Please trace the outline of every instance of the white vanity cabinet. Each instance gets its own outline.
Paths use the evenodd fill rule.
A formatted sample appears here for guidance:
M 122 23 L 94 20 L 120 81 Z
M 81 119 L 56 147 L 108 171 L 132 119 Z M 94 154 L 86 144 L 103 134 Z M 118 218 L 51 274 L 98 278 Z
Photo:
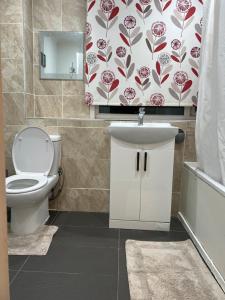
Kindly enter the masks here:
M 174 138 L 162 142 L 150 144 L 139 144 L 129 143 L 123 140 L 118 139 L 111 136 L 111 160 L 110 183 L 110 227 L 115 228 L 140 229 L 157 230 L 169 230 L 170 224 L 172 190 L 173 169 L 174 155 Z

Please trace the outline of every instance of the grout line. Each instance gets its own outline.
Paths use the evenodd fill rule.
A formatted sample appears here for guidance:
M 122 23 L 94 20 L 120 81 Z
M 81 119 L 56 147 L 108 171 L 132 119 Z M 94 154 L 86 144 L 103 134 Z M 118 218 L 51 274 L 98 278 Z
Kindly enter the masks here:
M 109 229 L 109 227 L 107 226 L 98 226 L 90 225 L 92 226 L 88 225 L 71 225 L 57 224 L 57 226 L 66 227 L 72 228 L 76 228 L 80 229 L 82 228 L 95 229 L 95 228 L 99 229 L 103 228 L 101 229 Z M 115 228 L 114 230 L 119 230 Z
M 10 23 L 0 22 L 1 25 L 22 25 L 22 22 L 18 23 Z
M 57 272 L 49 271 L 45 271 L 35 270 L 31 271 L 26 270 L 22 270 L 21 273 L 37 273 L 50 274 L 54 274 L 71 275 L 84 275 L 88 273 L 85 272 L 65 272 L 55 271 Z M 98 273 L 97 276 L 114 277 L 114 275 L 112 274 L 104 274 Z
M 10 284 L 11 285 L 15 280 L 18 276 L 24 266 L 28 260 L 30 256 L 28 256 L 25 260 L 24 262 L 18 270 L 17 272 L 11 281 Z

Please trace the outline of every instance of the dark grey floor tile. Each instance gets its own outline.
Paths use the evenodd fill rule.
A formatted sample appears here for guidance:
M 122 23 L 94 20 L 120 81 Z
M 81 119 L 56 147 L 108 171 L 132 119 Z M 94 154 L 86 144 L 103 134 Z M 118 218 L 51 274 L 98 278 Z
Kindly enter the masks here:
M 53 244 L 59 245 L 63 244 L 68 246 L 66 247 L 111 247 L 118 248 L 118 243 L 119 231 L 118 229 L 100 228 L 75 227 L 66 226 L 60 226 L 58 231 L 53 240 Z
M 129 290 L 128 277 L 126 263 L 126 255 L 125 250 L 124 248 L 120 248 L 119 251 L 119 273 L 118 292 L 118 300 L 130 300 L 130 294 Z
M 140 240 L 145 241 L 181 241 L 185 240 L 189 238 L 188 234 L 186 232 L 172 231 L 168 232 L 158 231 L 152 231 L 132 230 L 120 230 L 120 247 L 124 247 L 125 245 L 125 241 L 128 239 Z
M 21 268 L 21 267 L 24 263 L 28 256 L 20 255 L 16 256 L 18 255 L 9 255 L 9 269 L 12 270 L 17 270 Z
M 15 271 L 9 270 L 9 282 L 11 283 L 18 271 Z
M 118 300 L 130 300 L 130 295 L 129 288 L 128 279 L 127 275 L 121 274 L 119 275 L 118 290 Z
M 51 225 L 55 219 L 58 213 L 57 211 L 51 210 L 49 212 L 49 218 L 46 223 L 46 225 Z
M 21 272 L 11 286 L 11 300 L 63 300 L 61 299 L 70 300 L 116 300 L 117 286 L 117 278 L 110 276 L 102 276 L 86 274 L 82 275 L 57 274 L 53 273 L 31 272 Z
M 126 257 L 126 252 L 124 247 L 123 247 L 119 249 L 119 273 L 123 275 L 126 275 L 127 277 L 127 272 Z
M 186 231 L 179 219 L 176 217 L 172 217 L 171 220 L 170 230 L 173 231 L 181 231 L 185 232 Z
M 55 225 L 66 225 L 70 226 L 89 227 L 108 227 L 109 225 L 109 214 L 105 213 L 97 213 L 77 212 L 59 212 L 58 216 L 57 217 L 54 222 Z
M 118 249 L 114 248 L 104 248 L 82 247 L 76 247 L 69 245 L 65 243 L 65 244 L 56 245 L 56 244 L 51 247 L 47 255 L 41 257 L 35 256 L 31 256 L 26 263 L 22 270 L 33 271 L 60 272 L 71 273 L 102 274 L 107 275 L 112 275 L 117 273 Z

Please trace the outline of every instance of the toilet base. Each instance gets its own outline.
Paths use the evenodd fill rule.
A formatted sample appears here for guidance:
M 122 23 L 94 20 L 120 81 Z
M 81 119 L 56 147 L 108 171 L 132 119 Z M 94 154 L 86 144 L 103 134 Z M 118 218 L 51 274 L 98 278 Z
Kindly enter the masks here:
M 18 235 L 24 235 L 34 233 L 40 226 L 46 222 L 49 217 L 48 204 L 48 197 L 45 198 L 45 199 L 39 202 L 32 206 L 14 207 L 11 208 L 11 232 Z

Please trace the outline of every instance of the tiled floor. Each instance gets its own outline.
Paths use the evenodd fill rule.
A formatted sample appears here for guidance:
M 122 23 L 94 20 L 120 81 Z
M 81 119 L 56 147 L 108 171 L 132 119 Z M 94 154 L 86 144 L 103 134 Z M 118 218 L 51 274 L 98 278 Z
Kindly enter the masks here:
M 76 213 L 66 212 L 56 213 L 52 212 L 48 223 L 59 226 L 59 230 L 54 237 L 47 256 L 10 256 L 11 300 L 102 300 L 130 300 L 126 267 L 126 259 L 124 246 L 126 239 L 148 240 L 155 241 L 171 241 L 186 240 L 188 236 L 181 224 L 177 219 L 172 219 L 171 232 L 142 231 L 138 230 L 120 230 L 108 228 L 108 214 L 84 213 Z

